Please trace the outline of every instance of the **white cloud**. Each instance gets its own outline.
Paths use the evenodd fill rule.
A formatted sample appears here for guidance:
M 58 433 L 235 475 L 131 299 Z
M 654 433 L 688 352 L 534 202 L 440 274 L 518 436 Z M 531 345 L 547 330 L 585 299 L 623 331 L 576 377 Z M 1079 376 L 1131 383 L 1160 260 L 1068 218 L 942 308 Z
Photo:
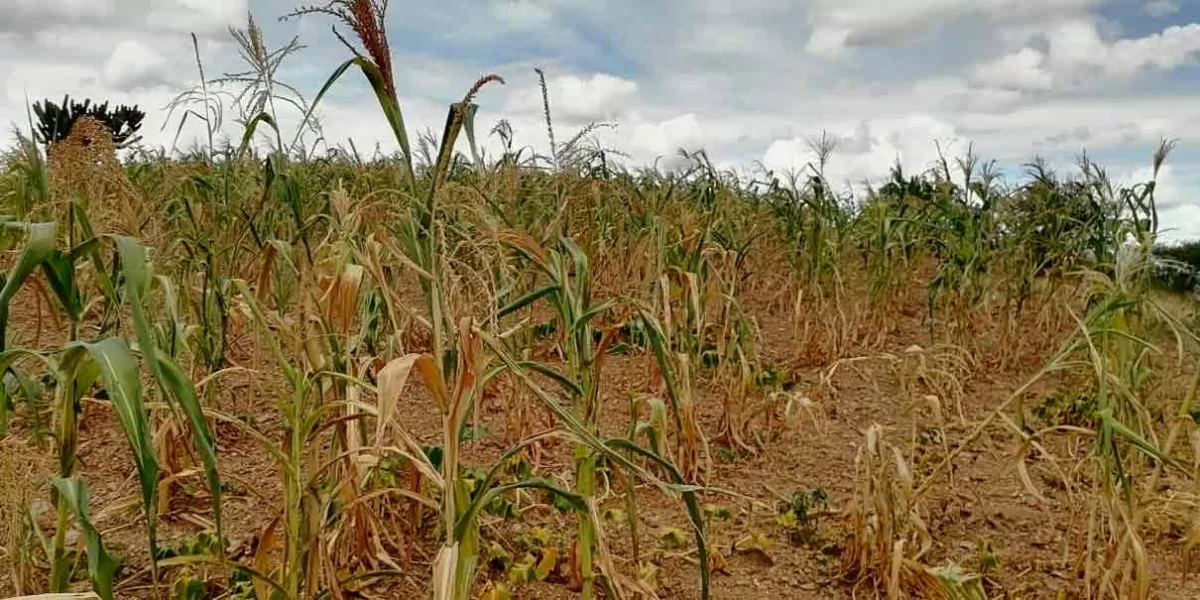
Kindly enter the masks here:
M 56 21 L 68 19 L 84 20 L 108 17 L 116 13 L 117 9 L 116 0 L 13 0 L 0 10 L 0 16 L 6 17 L 0 23 L 7 23 L 13 26 L 36 20 L 52 20 Z
M 125 40 L 117 45 L 103 67 L 103 80 L 106 85 L 115 89 L 128 89 L 132 90 L 157 85 L 170 85 L 170 77 L 167 63 L 161 55 L 137 40 Z
M 1188 63 L 1200 50 L 1200 24 L 1190 24 L 1183 26 L 1174 26 L 1166 28 L 1163 32 L 1142 38 L 1119 40 L 1108 47 L 1108 53 L 1102 66 L 1110 74 L 1127 77 L 1142 69 L 1151 67 L 1163 70 L 1173 69 Z
M 1169 158 L 1155 178 L 1152 168 L 1149 164 L 1117 173 L 1114 177 L 1114 182 L 1123 186 L 1128 186 L 1144 184 L 1152 180 L 1156 182 L 1154 193 L 1156 206 L 1159 217 L 1159 235 L 1165 241 L 1176 241 L 1200 237 L 1200 175 L 1195 168 L 1181 168 Z
M 846 49 L 857 46 L 888 46 L 930 31 L 951 21 L 967 17 L 974 17 L 998 23 L 1019 23 L 1036 22 L 1066 14 L 1079 14 L 1089 7 L 1098 4 L 1101 0 L 891 0 L 884 9 L 877 0 L 814 0 L 808 19 L 813 28 L 806 47 L 810 53 L 823 56 L 841 55 Z
M 100 25 L 113 28 L 137 29 L 147 27 L 186 32 L 191 31 L 203 36 L 220 35 L 228 22 L 244 19 L 248 5 L 246 0 L 8 0 L 0 6 L 0 34 L 5 32 L 22 35 L 34 34 L 46 28 L 65 25 Z
M 48 97 L 57 102 L 65 92 L 69 92 L 75 95 L 81 95 L 101 89 L 99 78 L 94 69 L 70 65 L 56 65 L 44 63 L 23 63 L 9 66 L 7 77 L 2 82 L 5 93 L 0 106 L 20 107 L 19 110 L 6 111 L 6 125 L 10 122 L 23 122 L 25 116 L 24 105 L 27 94 L 32 101 Z
M 515 29 L 530 29 L 546 25 L 552 20 L 553 15 L 550 9 L 544 5 L 530 0 L 501 0 L 491 5 L 491 12 L 496 19 Z
M 0 2 L 0 95 L 0 125 L 6 132 L 10 124 L 26 125 L 26 103 L 46 99 L 58 101 L 67 93 L 75 99 L 138 105 L 148 114 L 141 133 L 152 144 L 169 145 L 176 128 L 159 129 L 166 115 L 162 110 L 175 94 L 197 77 L 189 32 L 195 32 L 206 60 L 225 62 L 234 57 L 225 33 L 227 26 L 245 21 L 247 0 L 10 0 Z M 191 127 L 184 132 L 185 139 L 197 130 Z M 210 68 L 210 77 L 221 73 Z
M 973 83 L 986 87 L 1008 89 L 1042 91 L 1052 89 L 1054 82 L 1053 76 L 1045 67 L 1045 54 L 1035 49 L 1026 47 L 1014 53 L 1003 56 L 993 61 L 976 66 L 973 70 L 971 78 Z
M 814 28 L 810 35 L 806 48 L 810 54 L 831 58 L 841 55 L 847 47 L 852 30 L 846 27 L 822 26 Z
M 567 75 L 550 78 L 546 83 L 552 115 L 556 119 L 562 119 L 569 122 L 610 121 L 618 118 L 625 114 L 638 90 L 637 82 L 604 73 L 596 73 L 586 77 Z M 527 87 L 510 97 L 506 111 L 542 113 L 543 106 L 541 88 L 535 85 Z
M 246 0 L 169 0 L 163 1 L 155 0 L 153 9 L 146 13 L 146 24 L 151 27 L 183 32 L 205 32 L 218 35 L 223 32 L 228 24 L 245 21 L 248 8 Z
M 969 114 L 978 113 L 1004 114 L 1020 106 L 1024 100 L 1024 93 L 1019 90 L 985 86 L 972 88 L 950 94 L 945 97 L 944 104 L 963 111 Z
M 1028 46 L 973 67 L 970 79 L 972 86 L 987 93 L 997 90 L 1015 90 L 1038 93 L 1111 85 L 1112 81 L 1127 80 L 1147 71 L 1168 71 L 1189 63 L 1200 50 L 1200 24 L 1167 27 L 1163 31 L 1138 38 L 1107 40 L 1102 36 L 1096 20 L 1088 18 L 1078 18 L 1063 21 L 1045 28 L 1044 43 L 1049 46 L 1047 52 Z
M 631 150 L 644 158 L 673 157 L 680 148 L 690 151 L 697 150 L 704 137 L 704 131 L 696 115 L 687 113 L 656 123 L 640 123 L 634 129 L 630 140 Z
M 1180 137 L 1183 149 L 1189 147 L 1188 140 L 1200 140 L 1200 96 L 1152 98 L 1124 95 L 1101 100 L 1097 99 L 1085 100 L 1066 98 L 1049 99 L 1029 104 L 1003 112 L 974 112 L 958 116 L 956 122 L 962 132 L 979 143 L 979 149 L 987 155 L 1010 161 L 1022 161 L 1037 153 L 1056 152 L 1070 156 L 1085 148 L 1091 151 L 1120 149 L 1135 152 L 1140 165 L 1162 137 Z
M 826 169 L 827 178 L 838 185 L 847 184 L 855 186 L 864 182 L 874 182 L 885 176 L 898 160 L 905 172 L 914 173 L 923 172 L 932 166 L 938 157 L 938 144 L 952 156 L 954 149 L 964 141 L 952 125 L 926 114 L 915 114 L 895 119 L 864 120 L 840 132 L 831 132 L 836 145 L 834 153 Z M 779 171 L 803 170 L 816 161 L 816 155 L 809 140 L 819 139 L 820 132 L 814 132 L 809 135 L 777 140 L 770 145 L 763 158 L 763 164 L 768 168 Z
M 1169 243 L 1200 239 L 1200 206 L 1193 198 L 1191 202 L 1166 211 L 1160 211 L 1159 217 L 1160 221 L 1158 240 Z M 1192 184 L 1188 189 L 1194 199 L 1196 192 L 1200 187 Z
M 699 57 L 718 57 L 731 58 L 752 56 L 760 59 L 764 57 L 780 57 L 786 50 L 786 44 L 764 24 L 728 22 L 701 23 L 690 30 L 690 35 L 681 41 L 681 48 Z

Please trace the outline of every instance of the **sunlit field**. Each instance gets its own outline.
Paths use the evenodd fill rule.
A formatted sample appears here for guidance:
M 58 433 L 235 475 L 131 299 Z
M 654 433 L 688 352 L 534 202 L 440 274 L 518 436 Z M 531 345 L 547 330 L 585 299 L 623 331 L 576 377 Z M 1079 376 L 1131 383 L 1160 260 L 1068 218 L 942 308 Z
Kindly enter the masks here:
M 1162 247 L 1153 180 L 1121 186 L 1089 159 L 1063 173 L 1035 160 L 1008 178 L 974 152 L 947 155 L 923 173 L 893 172 L 881 185 L 846 188 L 824 176 L 833 145 L 814 141 L 815 161 L 804 171 L 739 174 L 715 168 L 705 152 L 683 153 L 681 169 L 641 168 L 595 140 L 597 126 L 559 130 L 543 77 L 546 137 L 538 147 L 514 147 L 511 127 L 474 128 L 499 75 L 463 82 L 463 95 L 432 133 L 410 141 L 383 26 L 385 2 L 348 0 L 301 12 L 346 36 L 347 60 L 320 90 L 296 90 L 273 75 L 297 44 L 271 47 L 253 22 L 234 32 L 247 72 L 210 80 L 197 43 L 198 81 L 169 107 L 170 127 L 203 131 L 187 152 L 150 151 L 137 144 L 141 110 L 55 99 L 32 103 L 27 124 L 0 160 L 0 372 L 0 595 L 56 598 L 280 599 L 738 598 L 1197 598 L 1200 585 L 1188 577 L 1200 538 L 1200 333 L 1194 296 L 1196 246 Z M 352 146 L 316 153 L 317 109 L 328 90 L 364 76 L 400 151 L 366 156 Z M 247 114 L 233 140 L 221 136 L 231 102 Z M 1174 145 L 1166 140 L 1145 157 L 1156 177 Z M 277 113 L 285 107 L 306 117 L 285 128 Z

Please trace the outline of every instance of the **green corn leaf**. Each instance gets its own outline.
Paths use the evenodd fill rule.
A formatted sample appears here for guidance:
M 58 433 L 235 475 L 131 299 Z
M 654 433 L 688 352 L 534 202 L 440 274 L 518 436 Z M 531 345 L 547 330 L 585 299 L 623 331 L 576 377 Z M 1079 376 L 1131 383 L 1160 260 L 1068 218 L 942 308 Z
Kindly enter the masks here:
M 43 222 L 41 223 L 3 223 L 6 227 L 25 230 L 29 236 L 25 246 L 16 263 L 6 276 L 3 286 L 0 290 L 0 351 L 5 348 L 7 340 L 6 334 L 10 303 L 29 275 L 55 251 L 56 241 L 56 222 Z
M 478 151 L 475 134 L 474 123 L 478 109 L 478 105 L 472 103 L 468 105 L 463 117 L 463 128 L 466 135 L 476 168 L 482 171 L 484 167 L 483 159 Z
M 411 192 L 415 192 L 416 186 L 409 143 L 400 106 L 388 93 L 386 84 L 380 69 L 367 58 L 359 56 L 346 61 L 333 72 L 311 103 L 302 123 L 307 123 L 322 99 L 336 81 L 352 66 L 357 66 L 367 79 L 400 147 L 406 169 L 405 176 Z M 300 134 L 304 128 L 300 127 L 291 148 L 299 142 Z
M 76 285 L 74 274 L 74 260 L 55 248 L 46 258 L 41 265 L 51 289 L 72 321 L 78 321 L 82 315 L 83 309 L 83 302 Z
M 667 398 L 671 405 L 674 422 L 677 431 L 683 431 L 682 420 L 680 413 L 678 388 L 675 380 L 673 367 L 670 360 L 665 333 L 659 320 L 647 311 L 642 310 L 640 317 L 643 323 L 665 385 L 667 393 Z
M 158 360 L 163 378 L 161 382 L 185 413 L 190 427 L 194 442 L 203 464 L 211 499 L 218 539 L 223 539 L 221 482 L 218 468 L 215 439 L 209 428 L 197 393 L 194 386 L 180 367 L 164 354 L 160 354 Z
M 85 236 L 89 236 L 82 242 L 78 244 L 64 255 L 70 262 L 76 262 L 86 257 L 96 250 L 100 249 L 101 240 L 95 237 L 91 237 L 90 228 L 90 223 L 85 226 L 80 225 L 80 229 L 85 230 Z M 81 209 L 78 214 L 86 214 Z
M 10 413 L 15 407 L 15 400 L 20 396 L 27 404 L 34 405 L 42 398 L 42 386 L 26 375 L 24 370 L 9 365 L 7 373 L 0 381 L 0 438 L 6 434 Z M 14 384 L 14 391 L 9 391 L 10 383 Z M 5 373 L 3 369 L 0 373 Z
M 81 346 L 68 347 L 60 361 L 59 367 L 63 373 L 71 377 L 71 384 L 74 396 L 73 401 L 77 403 L 101 376 L 101 366 L 93 360 L 87 360 L 89 353 Z
M 59 495 L 66 499 L 84 535 L 87 551 L 88 571 L 94 590 L 105 600 L 112 600 L 114 578 L 120 566 L 120 562 L 105 551 L 100 534 L 90 521 L 88 503 L 88 490 L 85 482 L 77 476 L 67 478 L 56 477 L 52 479 L 52 484 Z
M 125 341 L 119 338 L 108 338 L 96 343 L 77 342 L 77 346 L 86 349 L 100 369 L 105 387 L 132 450 L 141 485 L 142 499 L 148 525 L 151 556 L 156 556 L 156 495 L 159 472 L 159 467 L 154 451 L 148 417 L 143 404 L 141 378 L 137 362 Z
M 106 268 L 100 252 L 100 240 L 96 236 L 85 209 L 77 203 L 72 202 L 71 208 L 75 224 L 83 234 L 85 241 L 70 250 L 68 257 L 72 263 L 76 263 L 80 257 L 87 256 L 92 264 L 98 281 L 102 290 L 114 305 L 118 300 L 115 286 Z
M 148 266 L 146 249 L 133 238 L 125 236 L 116 236 L 115 239 L 121 263 L 121 272 L 123 276 L 130 306 L 139 347 L 152 374 L 157 380 L 161 381 L 162 376 L 154 350 L 157 346 L 145 307 L 145 301 L 148 294 L 150 282 L 150 271 Z
M 273 191 L 273 187 L 276 177 L 276 170 L 271 158 L 269 156 L 264 162 L 263 170 L 264 178 L 263 187 L 258 206 L 256 207 L 255 212 L 251 214 L 243 209 L 242 212 L 247 225 L 247 232 L 251 234 L 255 241 L 256 246 L 262 249 L 266 241 L 261 236 L 256 226 L 256 221 L 268 203 Z
M 458 103 L 453 103 L 449 107 L 438 153 L 432 175 L 432 182 L 429 193 L 430 199 L 434 196 L 439 188 L 449 174 L 455 143 L 463 125 L 463 118 L 459 116 L 460 111 L 466 114 L 468 107 Z
M 169 327 L 164 335 L 167 348 L 163 349 L 167 356 L 173 358 L 177 357 L 182 342 L 187 339 L 187 325 L 181 317 L 179 310 L 179 299 L 175 285 L 170 278 L 162 275 L 155 275 L 154 280 L 162 291 L 164 296 L 164 304 L 167 315 Z
M 0 304 L 7 305 L 30 274 L 55 250 L 56 242 L 56 222 L 28 223 L 11 223 L 3 223 L 6 227 L 24 230 L 29 234 L 29 238 L 16 264 L 9 273 L 4 285 L 0 290 Z
M 61 396 L 55 395 L 58 403 L 54 409 L 60 417 L 55 427 L 57 447 L 56 451 L 59 461 L 59 475 L 73 475 L 76 471 L 78 440 L 77 421 L 81 410 L 80 403 L 83 394 L 92 387 L 99 376 L 100 368 L 94 361 L 89 360 L 89 353 L 77 344 L 65 348 L 56 364 L 51 365 L 58 384 L 64 392 Z
M 230 189 L 230 183 L 233 178 L 231 175 L 232 168 L 247 151 L 260 124 L 265 123 L 278 133 L 279 131 L 278 127 L 269 114 L 263 112 L 256 115 L 246 122 L 241 142 L 235 155 L 229 158 L 224 165 L 224 185 L 223 192 L 224 196 L 228 201 Z
M 528 369 L 539 373 L 551 379 L 563 387 L 565 391 L 573 397 L 578 397 L 583 395 L 582 389 L 574 382 L 567 377 L 551 367 L 542 363 L 531 361 L 521 361 L 517 364 L 522 368 Z
M 234 163 L 244 155 L 247 151 L 259 126 L 264 123 L 273 129 L 278 132 L 278 126 L 270 115 L 265 112 L 261 112 L 246 122 L 241 142 L 233 159 L 230 163 Z M 227 164 L 225 168 L 230 169 L 232 164 Z M 228 185 L 228 177 L 226 177 L 226 184 Z
M 1117 434 L 1124 438 L 1149 457 L 1175 468 L 1184 473 L 1190 473 L 1189 469 L 1174 459 L 1164 454 L 1152 443 L 1120 421 L 1115 418 L 1111 409 L 1103 409 L 1098 415 L 1103 424 L 1103 428 L 1107 431 L 1108 435 Z
M 687 485 L 682 475 L 673 464 L 651 451 L 641 447 L 631 441 L 617 438 L 605 441 L 605 445 L 627 451 L 647 459 L 657 464 L 664 469 L 678 486 L 682 498 L 687 508 L 689 519 L 693 527 L 694 535 L 697 546 L 701 575 L 701 599 L 706 600 L 710 597 L 710 571 L 708 557 L 708 552 L 704 530 L 704 523 L 702 513 L 696 493 L 696 488 Z
M 556 284 L 551 284 L 527 293 L 501 308 L 496 314 L 496 318 L 501 318 L 519 310 L 535 302 L 539 299 L 560 290 L 560 286 Z
M 21 349 L 0 352 L 0 378 L 11 373 L 27 400 L 32 401 L 35 397 L 30 394 L 36 391 L 27 384 L 28 378 L 24 376 L 22 371 L 14 367 L 15 362 L 22 358 L 34 358 L 40 360 L 50 372 L 54 372 L 55 366 L 53 362 L 45 357 L 33 351 Z M 11 395 L 8 390 L 8 381 L 5 379 L 0 382 L 0 406 L 0 438 L 4 435 L 8 424 L 9 412 L 13 407 Z
M 559 245 L 564 248 L 574 263 L 576 277 L 580 279 L 582 285 L 586 288 L 590 288 L 590 281 L 586 276 L 589 271 L 587 255 L 578 245 L 574 239 L 566 237 L 559 238 Z
M 490 489 L 510 460 L 528 446 L 553 437 L 562 437 L 571 438 L 569 434 L 560 430 L 553 430 L 529 437 L 512 446 L 493 463 L 491 468 L 482 479 L 478 486 L 482 489 Z M 462 540 L 471 524 L 472 520 L 461 517 L 455 523 L 455 540 Z M 470 513 L 477 514 L 479 510 L 491 501 L 481 502 L 482 493 L 476 496 L 473 509 L 469 504 L 463 514 Z
M 577 442 L 601 454 L 640 479 L 661 488 L 676 491 L 682 490 L 679 484 L 669 484 L 656 477 L 620 453 L 612 450 L 583 424 L 578 419 L 573 413 L 556 398 L 541 388 L 509 353 L 500 341 L 486 332 L 477 330 L 485 343 L 492 351 L 525 386 L 546 406 L 555 414 L 565 429 L 565 433 L 574 437 Z
M 598 315 L 608 311 L 619 302 L 617 299 L 608 299 L 588 308 L 583 314 L 578 317 L 574 326 L 577 328 L 588 325 L 593 318 Z
M 483 507 L 487 506 L 497 497 L 510 491 L 521 489 L 540 489 L 557 494 L 575 510 L 584 513 L 588 511 L 587 505 L 582 496 L 555 486 L 550 480 L 535 478 L 492 487 L 481 493 L 477 493 L 474 499 L 456 523 L 455 530 L 456 539 L 462 540 L 472 526 Z
M 194 442 L 203 462 L 219 537 L 221 533 L 221 489 L 213 435 L 210 431 L 194 386 L 185 374 L 167 355 L 157 348 L 151 326 L 145 308 L 145 301 L 150 285 L 150 270 L 146 260 L 146 249 L 132 238 L 119 235 L 116 239 L 136 333 L 144 360 L 164 395 L 182 409 L 186 417 Z

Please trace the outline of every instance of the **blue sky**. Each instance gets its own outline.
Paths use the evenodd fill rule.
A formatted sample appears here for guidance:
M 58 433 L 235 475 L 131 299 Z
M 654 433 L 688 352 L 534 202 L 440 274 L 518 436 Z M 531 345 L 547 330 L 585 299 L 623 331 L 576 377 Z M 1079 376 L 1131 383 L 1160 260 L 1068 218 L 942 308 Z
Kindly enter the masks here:
M 928 167 L 937 156 L 935 142 L 953 156 L 970 146 L 1014 174 L 1036 155 L 1067 171 L 1085 149 L 1122 182 L 1148 177 L 1150 155 L 1161 137 L 1179 138 L 1179 146 L 1159 180 L 1163 219 L 1176 238 L 1200 234 L 1200 0 L 658 0 L 446 0 L 433 4 L 393 1 L 388 22 L 399 92 L 410 130 L 440 130 L 447 103 L 458 99 L 478 76 L 492 71 L 505 77 L 508 85 L 487 87 L 480 97 L 479 131 L 487 131 L 501 117 L 513 124 L 518 144 L 547 149 L 534 66 L 546 70 L 559 140 L 595 120 L 617 124 L 601 133 L 605 144 L 627 152 L 632 162 L 671 164 L 677 148 L 706 149 L 719 165 L 800 168 L 813 158 L 806 141 L 825 131 L 839 143 L 827 173 L 845 184 L 880 178 L 897 159 L 911 172 Z M 139 103 L 149 114 L 146 136 L 150 143 L 170 144 L 174 124 L 160 132 L 168 99 L 197 80 L 189 33 L 197 33 L 209 75 L 241 69 L 226 27 L 244 26 L 247 9 L 253 12 L 274 47 L 297 35 L 308 48 L 285 64 L 279 76 L 311 97 L 347 53 L 333 38 L 327 17 L 277 21 L 296 5 L 290 0 L 9 0 L 0 5 L 0 123 L 25 121 L 25 98 L 60 97 L 63 93 Z M 395 147 L 358 76 L 339 85 L 319 110 L 330 145 L 353 139 L 358 148 Z M 294 127 L 299 115 L 284 115 L 283 128 Z

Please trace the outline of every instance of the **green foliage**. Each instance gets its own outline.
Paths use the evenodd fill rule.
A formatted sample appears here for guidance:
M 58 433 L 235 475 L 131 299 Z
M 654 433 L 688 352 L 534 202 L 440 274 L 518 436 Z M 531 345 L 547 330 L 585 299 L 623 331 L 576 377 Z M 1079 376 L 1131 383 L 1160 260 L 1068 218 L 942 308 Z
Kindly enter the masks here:
M 1088 179 L 1062 179 L 1042 161 L 1027 166 L 1031 181 L 1005 202 L 1004 217 L 1014 239 L 1015 247 L 1022 250 L 1033 275 L 1055 272 L 1075 265 L 1086 255 L 1099 264 L 1109 264 L 1115 251 L 1112 226 L 1119 220 L 1123 207 L 1103 194 L 1095 182 Z
M 139 368 L 125 341 L 119 338 L 109 338 L 97 343 L 79 343 L 100 367 L 104 384 L 132 451 L 139 478 L 142 495 L 142 505 L 148 528 L 150 555 L 157 556 L 156 524 L 157 520 L 157 497 L 159 466 L 154 450 L 147 413 L 144 406 Z
M 704 504 L 701 508 L 706 520 L 710 522 L 714 520 L 721 521 L 728 521 L 732 516 L 731 511 L 726 507 L 713 504 Z
M 1161 289 L 1182 293 L 1191 293 L 1200 291 L 1200 241 L 1187 241 L 1169 245 L 1159 245 L 1154 248 L 1155 261 L 1153 275 L 1153 283 Z
M 207 597 L 208 592 L 206 583 L 204 581 L 184 576 L 176 579 L 172 585 L 171 595 L 173 600 L 202 600 Z
M 985 573 L 990 570 L 994 570 L 1000 566 L 1001 561 L 999 552 L 994 547 L 990 541 L 986 540 L 982 540 L 979 545 L 978 555 L 980 566 L 980 570 Z
M 766 389 L 775 389 L 785 384 L 788 380 L 788 374 L 782 371 L 774 365 L 766 364 L 758 366 L 760 367 L 754 371 L 754 382 L 756 386 Z
M 93 587 L 103 600 L 112 600 L 114 583 L 121 565 L 119 560 L 109 555 L 105 549 L 100 533 L 91 522 L 89 504 L 88 489 L 86 483 L 78 477 L 54 478 L 52 483 L 56 492 L 63 500 L 73 513 L 76 521 L 82 530 L 86 546 L 88 571 Z
M 1039 290 L 1065 282 L 1087 288 L 1088 311 L 1058 370 L 1084 365 L 1097 371 L 1086 395 L 1053 395 L 1032 410 L 1037 420 L 1094 436 L 1099 480 L 1127 506 L 1142 506 L 1129 485 L 1150 465 L 1171 466 L 1171 442 L 1156 429 L 1171 419 L 1142 398 L 1154 389 L 1156 347 L 1144 338 L 1156 308 L 1138 252 L 1121 249 L 1127 234 L 1152 245 L 1157 226 L 1152 183 L 1117 189 L 1089 162 L 1067 179 L 1034 162 L 1021 184 L 1007 187 L 971 156 L 920 174 L 894 169 L 885 184 L 861 196 L 835 190 L 824 177 L 824 156 L 810 171 L 749 182 L 716 169 L 703 153 L 684 154 L 689 166 L 677 173 L 624 170 L 606 149 L 552 141 L 549 160 L 511 147 L 511 127 L 496 129 L 507 151 L 494 161 L 477 147 L 474 97 L 488 76 L 448 108 L 441 136 L 421 137 L 414 152 L 425 156 L 416 168 L 385 53 L 369 47 L 334 71 L 311 105 L 278 89 L 272 75 L 297 42 L 269 51 L 254 23 L 234 34 L 252 69 L 225 79 L 246 84 L 242 135 L 225 147 L 169 160 L 144 154 L 126 168 L 161 235 L 146 242 L 92 232 L 86 211 L 72 203 L 66 225 L 0 218 L 6 249 L 24 244 L 0 286 L 0 433 L 15 413 L 48 420 L 60 464 L 58 529 L 49 555 L 55 589 L 65 589 L 72 569 L 65 536 L 73 521 L 85 534 L 90 575 L 97 590 L 110 586 L 115 567 L 89 522 L 77 455 L 84 396 L 111 404 L 132 451 L 155 561 L 226 562 L 221 498 L 233 486 L 218 471 L 216 422 L 252 439 L 281 475 L 283 492 L 254 565 L 228 562 L 230 598 L 318 597 L 359 594 L 346 582 L 393 568 L 391 550 L 413 546 L 392 536 L 441 535 L 432 585 L 443 600 L 477 595 L 475 568 L 481 562 L 514 585 L 577 578 L 583 597 L 635 575 L 653 589 L 657 566 L 638 557 L 638 495 L 646 484 L 683 501 L 687 526 L 656 530 L 663 547 L 693 548 L 705 598 L 711 571 L 723 568 L 706 532 L 732 516 L 727 507 L 700 503 L 708 446 L 694 411 L 718 387 L 771 427 L 776 394 L 798 384 L 792 356 L 758 357 L 758 324 L 739 299 L 743 286 L 769 295 L 770 311 L 793 304 L 794 320 L 850 330 L 862 274 L 869 285 L 870 330 L 915 281 L 927 295 L 930 335 L 950 322 L 970 336 L 979 313 L 1014 320 Z M 335 81 L 351 70 L 364 74 L 402 153 L 363 158 L 353 146 L 317 159 L 280 133 L 273 103 L 291 96 L 307 122 Z M 157 496 L 177 483 L 161 480 L 157 441 L 186 444 L 186 477 L 205 476 L 215 530 L 155 549 Z M 46 168 L 33 140 L 21 140 L 0 174 L 0 202 L 21 220 L 49 209 Z M 640 353 L 652 384 L 631 394 L 628 426 L 613 439 L 600 425 L 603 361 Z M 68 344 L 37 350 L 16 349 L 7 313 L 22 290 L 41 292 L 66 325 Z M 507 432 L 478 421 L 514 386 L 550 417 L 550 427 L 530 437 L 525 429 L 498 459 L 476 466 Z M 828 499 L 820 488 L 790 495 L 768 517 L 772 534 L 796 544 L 814 544 Z M 114 113 L 106 122 L 129 144 L 142 120 L 133 110 L 39 102 L 38 140 L 57 140 L 82 113 Z M 441 431 L 404 432 L 410 390 L 382 375 L 396 362 L 418 371 L 441 416 Z M 578 519 L 573 539 L 559 540 L 536 527 L 517 540 L 491 539 L 493 522 L 520 528 L 528 498 Z M 224 376 L 243 371 L 278 409 L 245 418 L 221 412 Z M 527 450 L 552 437 L 571 445 L 573 477 L 537 472 L 524 459 Z M 608 573 L 603 522 L 630 533 L 635 559 Z M 174 598 L 199 598 L 213 592 L 187 568 L 171 571 Z M 915 452 L 942 452 L 955 429 L 914 427 Z M 949 568 L 935 572 L 940 585 L 971 598 L 979 580 Z M 1200 264 L 1200 244 L 1156 250 L 1162 264 Z M 730 434 L 711 450 L 730 463 L 757 451 Z M 206 84 L 180 101 L 198 103 L 194 118 L 217 123 Z M 260 157 L 251 143 L 263 130 L 274 138 L 274 153 Z M 766 549 L 771 539 L 756 531 L 734 547 Z M 1192 274 L 1158 284 L 1181 292 L 1196 287 Z M 986 544 L 980 551 L 981 571 L 996 567 L 996 553 Z M 1128 531 L 1111 531 L 1107 541 L 1136 539 L 1136 514 Z M 481 597 L 509 597 L 508 588 L 494 580 Z M 1190 353 L 1193 334 L 1180 329 L 1178 347 Z M 454 150 L 459 134 L 467 136 L 469 159 Z M 386 2 L 356 4 L 382 16 Z M 1179 413 L 1200 420 L 1200 411 L 1186 403 Z M 872 332 L 849 331 L 855 344 Z M 837 348 L 833 361 L 858 348 Z
M 33 104 L 33 110 L 37 118 L 36 130 L 38 142 L 48 145 L 63 140 L 68 136 L 75 122 L 84 117 L 91 117 L 101 122 L 110 132 L 117 147 L 121 148 L 135 143 L 141 139 L 137 135 L 146 114 L 136 106 L 119 105 L 110 109 L 108 101 L 94 106 L 89 98 L 80 103 L 64 95 L 61 105 L 47 99 Z
M 158 555 L 159 560 L 176 557 L 218 555 L 223 553 L 229 546 L 228 540 L 219 537 L 216 532 L 206 530 L 191 536 L 185 537 L 167 545 L 159 546 Z
M 0 290 L 0 350 L 4 350 L 6 346 L 10 303 L 27 278 L 55 252 L 57 226 L 54 222 L 38 223 L 7 223 L 2 224 L 9 229 L 28 232 L 29 237 L 16 263 L 4 278 L 3 286 Z
M 1057 393 L 1048 396 L 1032 410 L 1034 416 L 1047 426 L 1054 426 L 1065 425 L 1090 427 L 1095 425 L 1099 408 L 1095 395 L 1088 393 Z
M 228 579 L 227 586 L 231 598 L 237 600 L 257 600 L 257 596 L 254 585 L 254 580 L 250 570 L 243 568 L 234 568 L 230 574 Z
M 979 575 L 964 572 L 960 566 L 955 564 L 929 569 L 929 573 L 933 576 L 938 591 L 941 595 L 949 600 L 987 600 L 988 596 L 983 583 L 983 578 Z
M 34 138 L 19 129 L 14 132 L 16 141 L 14 147 L 0 155 L 0 164 L 3 168 L 0 172 L 0 202 L 20 220 L 30 219 L 30 212 L 36 208 L 44 209 L 49 199 L 49 179 L 45 162 Z
M 781 501 L 777 507 L 776 523 L 783 528 L 791 542 L 798 545 L 812 543 L 817 537 L 817 519 L 811 512 L 829 509 L 828 496 L 824 489 L 818 487 L 806 492 L 795 492 L 785 501 Z

